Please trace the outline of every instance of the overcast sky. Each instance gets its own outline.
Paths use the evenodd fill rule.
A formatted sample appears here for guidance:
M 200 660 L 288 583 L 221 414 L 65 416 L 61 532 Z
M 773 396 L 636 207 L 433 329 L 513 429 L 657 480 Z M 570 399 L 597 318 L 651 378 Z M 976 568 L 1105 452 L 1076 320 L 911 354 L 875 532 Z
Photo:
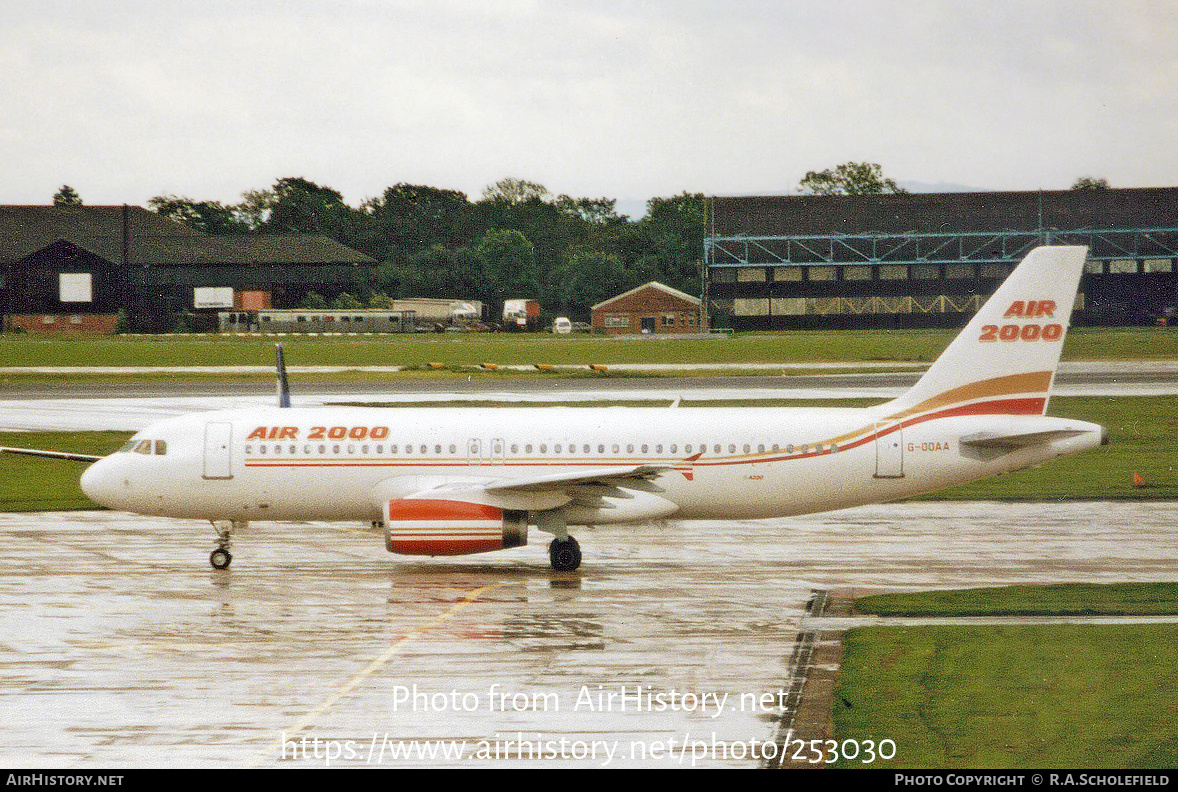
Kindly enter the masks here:
M 301 176 L 335 188 L 353 205 L 400 181 L 457 189 L 476 199 L 486 186 L 508 175 L 542 183 L 554 194 L 636 200 L 688 191 L 712 194 L 787 193 L 809 171 L 852 160 L 878 162 L 892 179 L 999 189 L 1066 189 L 1081 175 L 1104 177 L 1115 187 L 1178 186 L 1178 3 L 1171 0 L 869 1 L 764 2 L 681 0 L 331 0 L 237 1 L 41 0 L 0 5 L 0 203 L 49 203 L 58 186 L 71 184 L 87 203 L 143 203 L 160 193 L 235 202 L 245 190 L 268 188 L 280 177 Z

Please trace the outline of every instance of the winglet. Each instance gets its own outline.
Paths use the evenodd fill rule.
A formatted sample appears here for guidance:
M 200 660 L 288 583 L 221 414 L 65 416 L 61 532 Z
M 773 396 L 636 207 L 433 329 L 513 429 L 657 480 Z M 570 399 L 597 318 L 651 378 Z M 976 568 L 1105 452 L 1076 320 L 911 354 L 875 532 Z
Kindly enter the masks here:
M 284 359 L 283 349 L 281 344 L 276 344 L 277 389 L 278 405 L 281 408 L 289 408 L 291 405 L 289 391 L 289 387 Z

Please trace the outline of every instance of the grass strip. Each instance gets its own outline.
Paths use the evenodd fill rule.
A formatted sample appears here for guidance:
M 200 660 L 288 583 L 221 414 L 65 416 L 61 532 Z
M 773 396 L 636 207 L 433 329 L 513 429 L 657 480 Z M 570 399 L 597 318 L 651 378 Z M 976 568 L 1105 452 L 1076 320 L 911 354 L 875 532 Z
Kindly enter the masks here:
M 13 512 L 58 511 L 101 508 L 88 499 L 80 489 L 78 482 L 88 463 L 4 454 L 0 454 L 0 511 Z M 74 452 L 98 455 L 108 454 L 119 448 L 132 433 L 128 432 L 0 432 L 0 446 Z
M 886 616 L 957 617 L 980 616 L 1160 615 L 1178 615 L 1178 582 L 1156 583 L 1084 584 L 1018 585 L 1005 587 L 872 595 L 854 601 L 853 612 L 857 614 Z
M 1178 766 L 1178 625 L 1050 625 L 855 629 L 846 633 L 841 674 L 833 703 L 836 740 L 893 740 L 898 749 L 892 761 L 877 761 L 869 767 L 936 768 L 1154 768 Z M 843 767 L 864 767 L 857 761 L 845 761 Z
M 847 632 L 839 685 L 834 697 L 834 723 L 836 739 L 892 739 L 898 749 L 893 760 L 876 763 L 871 767 L 944 768 L 1020 768 L 1049 767 L 1134 768 L 1174 767 L 1178 762 L 1178 710 L 1173 693 L 1178 687 L 1178 625 L 1054 625 L 971 627 L 865 628 Z M 847 767 L 863 766 L 848 760 Z
M 873 329 L 865 330 L 813 330 L 767 333 L 737 333 L 729 337 L 624 339 L 587 336 L 554 336 L 550 334 L 419 334 L 410 336 L 348 337 L 273 336 L 241 337 L 210 335 L 176 336 L 50 336 L 0 335 L 0 360 L 7 366 L 103 366 L 272 365 L 275 342 L 283 342 L 288 363 L 303 365 L 391 365 L 424 367 L 437 360 L 448 366 L 476 366 L 489 361 L 504 365 L 515 364 L 724 363 L 906 361 L 927 362 L 936 358 L 959 331 L 948 329 Z M 1178 327 L 1137 327 L 1133 328 L 1072 328 L 1062 351 L 1064 360 L 1147 360 L 1178 359 Z

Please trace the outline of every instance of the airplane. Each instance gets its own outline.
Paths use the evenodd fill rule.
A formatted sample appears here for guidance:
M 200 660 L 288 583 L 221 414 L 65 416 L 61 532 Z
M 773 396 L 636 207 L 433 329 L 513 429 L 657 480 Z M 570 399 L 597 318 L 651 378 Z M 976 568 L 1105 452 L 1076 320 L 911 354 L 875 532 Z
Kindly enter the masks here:
M 658 520 L 777 518 L 889 501 L 1023 468 L 1108 443 L 1106 431 L 1097 424 L 1045 415 L 1087 251 L 1083 246 L 1041 246 L 1031 250 L 909 391 L 880 405 L 858 408 L 436 408 L 291 407 L 282 352 L 278 349 L 278 406 L 205 412 L 164 420 L 137 432 L 119 451 L 102 458 L 73 455 L 94 462 L 81 474 L 81 488 L 94 502 L 112 509 L 157 516 L 207 520 L 218 534 L 210 562 L 216 570 L 229 567 L 231 536 L 252 521 L 366 521 L 381 529 L 389 552 L 443 557 L 526 546 L 531 527 L 552 535 L 548 562 L 558 572 L 577 570 L 583 555 L 568 527 L 613 525 Z

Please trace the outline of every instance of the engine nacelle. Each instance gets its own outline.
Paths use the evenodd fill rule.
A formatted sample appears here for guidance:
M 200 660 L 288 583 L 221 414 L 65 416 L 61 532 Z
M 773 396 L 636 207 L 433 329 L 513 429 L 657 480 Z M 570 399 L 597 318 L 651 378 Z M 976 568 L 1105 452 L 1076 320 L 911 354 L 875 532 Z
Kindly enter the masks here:
M 527 511 L 503 510 L 498 507 L 461 501 L 429 499 L 398 499 L 388 501 L 384 509 L 386 548 L 391 552 L 410 555 L 460 555 L 504 549 L 527 545 Z

